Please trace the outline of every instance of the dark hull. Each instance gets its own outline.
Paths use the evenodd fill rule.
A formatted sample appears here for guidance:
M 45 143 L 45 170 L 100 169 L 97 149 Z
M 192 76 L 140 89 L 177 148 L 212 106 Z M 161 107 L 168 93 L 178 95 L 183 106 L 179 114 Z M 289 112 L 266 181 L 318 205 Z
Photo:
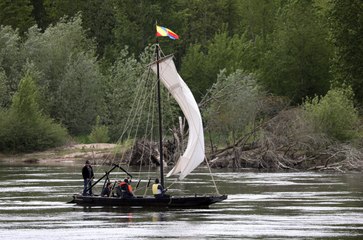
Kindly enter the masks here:
M 74 194 L 73 199 L 70 203 L 75 203 L 79 205 L 88 206 L 102 206 L 125 207 L 129 207 L 152 208 L 208 208 L 212 204 L 223 201 L 223 200 L 227 199 L 227 195 L 215 196 L 189 196 L 183 197 L 175 196 L 168 198 L 141 197 L 132 198 L 128 199 L 112 197 L 89 196 L 75 195 Z

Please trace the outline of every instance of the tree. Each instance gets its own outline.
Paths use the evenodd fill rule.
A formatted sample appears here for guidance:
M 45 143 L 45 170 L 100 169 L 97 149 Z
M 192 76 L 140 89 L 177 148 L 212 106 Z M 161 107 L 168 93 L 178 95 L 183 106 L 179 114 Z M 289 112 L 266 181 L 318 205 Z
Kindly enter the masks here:
M 12 26 L 14 30 L 15 29 L 19 29 L 20 34 L 24 34 L 27 30 L 28 28 L 32 26 L 35 22 L 31 15 L 32 13 L 33 7 L 30 1 L 28 0 L 6 1 L 2 0 L 1 2 L 0 0 L 0 25 L 4 25 Z
M 329 16 L 330 24 L 330 29 L 332 33 L 332 41 L 334 45 L 335 54 L 334 55 L 332 68 L 334 76 L 335 82 L 338 86 L 347 85 L 351 85 L 355 94 L 355 98 L 361 103 L 363 103 L 363 67 L 362 69 L 363 56 L 363 2 L 359 0 L 342 1 L 338 0 L 331 0 L 332 6 Z
M 119 57 L 110 69 L 108 75 L 105 95 L 107 110 L 107 124 L 110 125 L 110 136 L 112 140 L 116 140 L 121 136 L 128 119 L 128 116 L 133 114 L 129 112 L 133 109 L 135 103 L 134 99 L 139 89 L 147 84 L 142 82 L 145 75 L 146 70 L 143 64 L 136 59 L 133 55 L 130 55 L 127 48 L 126 48 L 119 53 Z M 147 95 L 146 91 L 144 95 Z
M 278 24 L 276 29 L 271 36 L 271 43 L 270 50 L 265 53 L 261 66 L 259 79 L 268 91 L 278 95 L 288 96 L 295 103 L 301 102 L 304 97 L 325 94 L 329 88 L 331 77 L 329 71 L 329 61 L 332 51 L 327 39 L 328 34 L 312 1 L 289 1 L 287 5 L 283 8 L 278 20 Z
M 39 95 L 36 84 L 30 74 L 26 74 L 22 80 L 20 81 L 18 90 L 12 100 L 12 104 L 10 109 L 4 112 L 5 114 L 0 116 L 0 151 L 23 152 L 42 150 L 52 147 L 61 145 L 65 142 L 67 135 L 66 130 L 59 125 L 54 123 L 51 119 L 42 113 L 39 107 Z
M 146 46 L 155 42 L 155 20 L 162 21 L 162 6 L 166 7 L 168 5 L 163 1 L 156 1 L 142 0 L 138 1 L 128 0 L 124 1 L 115 1 L 114 10 L 115 8 L 115 27 L 113 31 L 115 35 L 115 44 L 111 47 L 116 47 L 116 52 L 112 55 L 117 58 L 117 56 L 113 55 L 123 50 L 125 46 L 129 46 L 129 52 L 138 56 Z
M 4 71 L 0 71 L 0 109 L 4 107 L 5 107 L 6 104 L 8 99 L 7 100 L 8 94 L 7 94 L 6 77 Z
M 37 24 L 38 27 L 43 31 L 47 28 L 49 24 L 49 20 L 44 6 L 44 0 L 31 0 L 32 6 L 33 6 L 32 15 Z
M 261 37 L 265 41 L 270 33 L 271 34 L 275 28 L 276 20 L 277 13 L 281 6 L 283 0 L 243 0 L 238 3 L 238 10 L 240 17 L 239 34 L 246 33 L 249 39 L 255 40 L 257 37 Z M 235 29 L 238 30 L 238 28 Z
M 180 33 L 182 37 L 188 40 L 186 42 L 188 46 L 191 43 L 199 43 L 203 45 L 207 43 L 218 32 L 225 30 L 231 35 L 234 35 L 233 28 L 239 28 L 239 14 L 237 5 L 239 1 L 233 0 L 220 0 L 216 1 L 200 0 L 195 0 L 187 1 L 177 0 L 173 9 L 172 7 L 174 19 L 178 20 L 174 23 L 178 26 L 178 29 L 181 29 Z
M 60 1 L 48 0 L 43 0 L 43 5 L 45 9 L 47 21 L 51 23 L 55 24 L 66 17 L 70 18 L 74 18 L 90 1 L 82 0 L 64 0 Z
M 229 74 L 239 69 L 241 69 L 252 72 L 255 67 L 256 57 L 256 50 L 254 44 L 243 35 L 242 36 L 236 35 L 230 38 L 226 32 L 222 32 L 215 35 L 213 39 L 206 45 L 204 50 L 201 45 L 197 44 L 192 46 L 188 49 L 187 53 L 183 59 L 181 69 L 181 74 L 193 91 L 198 102 L 201 98 L 217 79 L 217 76 L 220 70 L 225 69 L 227 74 Z
M 103 57 L 107 47 L 110 48 L 114 47 L 115 43 L 114 31 L 115 23 L 115 12 L 113 8 L 114 5 L 112 0 L 95 0 L 91 1 L 86 1 L 87 3 L 82 9 L 83 22 L 83 26 L 87 33 L 87 36 L 92 39 L 95 39 L 97 49 L 96 52 L 99 58 Z
M 198 102 L 205 93 L 208 88 L 215 80 L 216 76 L 214 71 L 209 73 L 209 68 L 207 65 L 207 57 L 201 50 L 201 44 L 195 44 L 189 48 L 185 56 L 183 57 L 181 69 L 181 74 L 188 85 L 191 89 Z
M 210 90 L 209 100 L 204 114 L 206 121 L 206 125 L 210 132 L 216 133 L 221 139 L 230 139 L 229 143 L 234 144 L 239 136 L 253 124 L 255 120 L 260 107 L 259 105 L 260 97 L 262 96 L 256 80 L 253 75 L 248 74 L 238 69 L 237 71 L 227 76 L 225 71 L 223 71 L 218 75 L 218 79 L 217 81 Z
M 77 134 L 81 133 L 88 134 L 97 115 L 102 115 L 99 111 L 103 102 L 100 93 L 103 90 L 100 88 L 103 77 L 98 68 L 95 57 L 93 42 L 86 37 L 85 29 L 83 31 L 81 16 L 77 16 L 69 20 L 64 19 L 55 25 L 47 28 L 43 33 L 34 27 L 29 29 L 28 38 L 23 46 L 25 53 L 35 66 L 41 73 L 38 82 L 41 87 L 41 91 L 47 101 L 42 108 L 53 118 L 63 123 L 73 134 Z
M 155 124 L 157 118 L 156 83 L 157 81 L 155 75 L 145 66 L 149 64 L 154 57 L 155 49 L 155 45 L 145 48 L 144 52 L 137 58 L 133 55 L 129 53 L 127 48 L 118 54 L 120 56 L 110 69 L 108 76 L 106 88 L 106 98 L 107 115 L 104 121 L 109 127 L 111 140 L 118 140 L 122 137 L 130 137 L 122 135 L 127 132 L 133 137 L 145 137 L 155 133 L 156 129 Z M 170 129 L 174 126 L 173 123 L 177 121 L 177 117 L 180 109 L 176 107 L 176 103 L 170 95 L 166 92 L 165 88 L 161 87 L 163 119 L 163 125 L 165 129 Z
M 1 96 L 2 100 L 2 105 L 5 107 L 9 107 L 13 95 L 17 90 L 21 76 L 22 65 L 24 64 L 24 58 L 21 52 L 20 37 L 17 30 L 13 30 L 10 26 L 0 26 L 0 69 L 1 75 L 3 79 L 4 88 L 4 95 Z
M 96 63 L 96 59 L 82 52 L 77 54 L 73 54 L 70 58 L 65 69 L 62 82 L 60 83 L 56 92 L 57 111 L 55 116 L 66 126 L 71 133 L 76 135 L 89 133 L 98 114 L 103 114 L 103 90 L 101 82 L 103 78 Z

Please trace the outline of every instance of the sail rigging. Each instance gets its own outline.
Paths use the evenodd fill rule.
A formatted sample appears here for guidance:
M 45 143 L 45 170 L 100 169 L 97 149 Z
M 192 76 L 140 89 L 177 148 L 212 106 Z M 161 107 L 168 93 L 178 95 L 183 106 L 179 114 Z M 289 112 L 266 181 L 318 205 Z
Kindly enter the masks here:
M 188 143 L 185 151 L 181 157 L 180 157 L 172 170 L 167 175 L 167 177 L 179 174 L 179 179 L 182 180 L 191 172 L 202 163 L 205 157 L 204 136 L 202 120 L 198 105 L 197 104 L 191 91 L 178 73 L 173 60 L 173 56 L 168 56 L 155 62 L 150 65 L 151 69 L 157 74 L 159 64 L 159 74 L 160 80 L 178 103 L 188 123 L 189 129 Z

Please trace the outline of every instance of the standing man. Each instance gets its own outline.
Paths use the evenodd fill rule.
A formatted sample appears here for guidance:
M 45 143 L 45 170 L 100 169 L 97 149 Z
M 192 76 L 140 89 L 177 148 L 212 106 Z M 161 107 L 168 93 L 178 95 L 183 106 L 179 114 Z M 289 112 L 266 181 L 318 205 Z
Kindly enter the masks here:
M 82 173 L 84 181 L 84 185 L 83 196 L 90 195 L 92 195 L 92 188 L 90 188 L 92 184 L 92 180 L 94 176 L 93 170 L 89 160 L 86 160 L 85 165 L 82 169 Z M 87 189 L 89 189 L 88 192 L 87 194 Z

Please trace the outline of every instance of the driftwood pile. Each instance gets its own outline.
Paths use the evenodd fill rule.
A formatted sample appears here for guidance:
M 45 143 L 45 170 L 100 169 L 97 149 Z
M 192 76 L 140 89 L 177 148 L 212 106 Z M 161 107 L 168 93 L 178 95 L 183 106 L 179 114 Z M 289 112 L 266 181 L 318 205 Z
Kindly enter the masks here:
M 316 170 L 353 171 L 351 170 L 363 171 L 363 151 L 357 149 L 349 145 L 332 142 L 323 136 L 314 135 L 314 131 L 303 120 L 297 110 L 283 111 L 271 120 L 255 129 L 253 135 L 258 132 L 259 138 L 250 144 L 251 136 L 246 136 L 238 141 L 233 146 L 211 153 L 209 157 L 211 166 L 221 168 L 246 168 L 261 169 L 273 171 L 290 169 L 291 170 Z
M 136 141 L 132 148 L 125 153 L 122 159 L 122 162 L 131 166 L 147 166 L 145 165 L 160 166 L 160 155 L 159 146 L 157 142 L 150 141 L 150 140 L 141 139 Z M 163 158 L 164 166 L 166 166 L 173 163 L 174 159 L 174 151 L 175 147 L 171 142 L 167 141 L 168 142 L 163 143 Z
M 363 153 L 360 151 L 348 145 L 342 145 L 332 146 L 327 149 L 316 152 L 303 152 L 289 153 L 287 148 L 283 149 L 269 149 L 265 146 L 257 145 L 249 147 L 252 149 L 246 149 L 246 147 L 236 146 L 233 148 L 224 149 L 215 154 L 211 155 L 210 166 L 217 168 L 231 168 L 235 169 L 246 168 L 275 171 L 278 170 L 317 170 L 321 171 L 325 170 L 342 171 L 363 171 Z

